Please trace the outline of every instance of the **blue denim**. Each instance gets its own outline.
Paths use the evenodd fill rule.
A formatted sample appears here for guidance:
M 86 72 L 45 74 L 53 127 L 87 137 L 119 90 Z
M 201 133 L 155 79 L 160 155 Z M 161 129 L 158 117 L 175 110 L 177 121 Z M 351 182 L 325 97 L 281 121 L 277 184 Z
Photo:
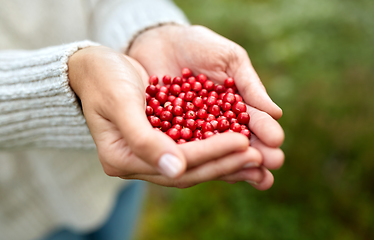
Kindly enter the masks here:
M 66 229 L 61 229 L 44 238 L 39 240 L 130 240 L 133 236 L 136 225 L 143 201 L 146 183 L 141 181 L 133 181 L 132 183 L 124 187 L 124 188 L 119 195 L 115 206 L 107 221 L 98 229 L 89 233 L 79 233 Z

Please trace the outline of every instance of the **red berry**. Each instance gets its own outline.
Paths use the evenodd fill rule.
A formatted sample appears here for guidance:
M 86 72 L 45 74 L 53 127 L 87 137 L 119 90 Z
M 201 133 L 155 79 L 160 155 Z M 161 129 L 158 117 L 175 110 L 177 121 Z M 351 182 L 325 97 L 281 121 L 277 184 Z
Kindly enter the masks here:
M 170 90 L 169 90 L 172 95 L 177 96 L 182 91 L 180 86 L 177 84 L 173 84 L 172 86 L 171 84 Z
M 185 93 L 184 101 L 185 99 L 185 101 L 189 101 L 189 102 L 193 100 L 195 98 L 195 94 L 197 94 L 191 91 L 189 91 Z
M 247 129 L 243 129 L 239 132 L 242 134 L 248 137 L 249 139 L 251 135 L 251 132 Z
M 146 106 L 146 115 L 149 116 L 153 114 L 153 108 L 149 106 Z
M 192 102 L 197 108 L 201 108 L 203 105 L 204 104 L 203 101 L 201 97 L 195 97 Z
M 205 120 L 205 121 L 209 122 L 213 120 L 216 120 L 215 116 L 212 114 L 208 114 Z
M 168 121 L 162 121 L 160 126 L 162 131 L 165 132 L 169 129 L 171 128 L 171 123 Z
M 183 79 L 180 77 L 174 77 L 172 83 L 175 84 L 179 85 L 180 87 L 183 83 Z
M 194 111 L 195 109 L 195 105 L 193 103 L 189 102 L 185 102 L 184 105 L 184 109 L 186 112 L 189 111 Z
M 249 128 L 245 125 L 241 125 L 241 128 L 243 129 L 247 129 Z
M 218 117 L 220 114 L 220 107 L 217 105 L 214 105 L 210 106 L 208 111 L 216 117 Z
M 171 127 L 174 128 L 175 128 L 180 131 L 182 128 L 182 126 L 180 124 L 176 124 Z
M 236 117 L 235 113 L 230 110 L 228 112 L 227 110 L 224 114 L 224 115 L 227 119 L 236 118 Z
M 211 121 L 210 122 L 210 123 L 213 127 L 214 130 L 216 130 L 218 126 L 218 121 L 217 120 L 213 120 Z
M 233 130 L 229 129 L 223 132 L 226 132 L 224 133 L 229 132 L 235 132 Z
M 218 85 L 215 86 L 215 90 L 217 93 L 218 94 L 225 93 L 226 89 L 227 88 L 223 85 L 218 84 Z
M 218 121 L 217 129 L 219 132 L 223 132 L 230 128 L 230 124 L 228 120 L 224 119 Z
M 191 129 L 193 131 L 196 129 L 197 125 L 195 120 L 191 119 L 186 119 L 184 123 L 184 127 Z
M 172 110 L 173 115 L 176 116 L 182 116 L 184 112 L 184 109 L 180 106 L 174 106 Z
M 189 141 L 200 141 L 202 139 L 197 138 L 193 138 Z
M 186 82 L 187 83 L 183 83 L 181 87 L 181 88 L 183 92 L 187 92 L 191 90 L 191 84 L 190 84 Z
M 218 99 L 224 100 L 223 99 L 223 98 L 226 93 L 220 93 L 218 97 Z
M 207 77 L 203 74 L 199 74 L 199 76 L 198 74 L 196 78 L 197 80 L 198 81 L 203 84 L 207 81 Z
M 217 102 L 217 98 L 213 96 L 211 96 L 207 98 L 206 103 L 208 107 L 216 104 Z
M 179 106 L 183 107 L 184 103 L 184 100 L 182 98 L 176 97 L 178 98 L 175 98 L 173 102 L 172 101 L 173 106 Z
M 193 134 L 191 130 L 192 129 L 187 128 L 183 128 L 181 131 L 181 138 L 186 139 L 184 140 L 188 140 L 192 138 Z
M 202 139 L 202 131 L 200 130 L 195 130 L 193 134 L 194 139 L 195 138 Z
M 222 99 L 218 99 L 217 101 L 217 105 L 221 107 L 221 109 L 224 103 Z
M 188 68 L 183 68 L 181 71 L 183 77 L 186 78 L 190 77 L 192 74 L 191 70 Z
M 159 127 L 161 123 L 161 121 L 158 117 L 154 116 L 150 116 L 149 119 L 150 122 L 153 127 Z
M 151 98 L 150 94 L 146 93 L 145 92 L 146 98 L 146 102 L 148 103 Z
M 233 78 L 230 77 L 226 79 L 225 78 L 224 85 L 226 88 L 230 88 L 234 86 L 235 84 L 235 82 Z
M 159 92 L 163 92 L 167 94 L 169 93 L 169 88 L 165 86 L 161 86 Z
M 198 93 L 199 96 L 203 98 L 204 97 L 208 97 L 208 91 L 205 89 L 201 89 Z
M 246 112 L 246 108 L 247 109 L 245 104 L 243 102 L 239 101 L 240 102 L 235 102 L 232 106 L 232 111 L 236 114 L 238 115 L 239 114 L 242 112 Z
M 174 107 L 173 106 L 171 103 L 164 108 L 167 112 L 168 111 L 172 112 Z
M 227 88 L 225 92 L 226 93 L 230 93 L 235 94 L 236 93 L 234 89 L 232 88 Z
M 191 111 L 187 111 L 185 117 L 187 119 L 196 119 L 196 113 L 195 112 L 190 110 Z
M 155 75 L 153 75 L 149 77 L 149 83 L 150 85 L 154 85 L 158 84 L 159 80 L 157 76 Z
M 157 99 L 153 98 L 148 102 L 148 105 L 152 107 L 154 110 L 159 106 L 160 106 L 160 103 Z
M 185 139 L 179 139 L 178 141 L 177 139 L 177 144 L 183 144 L 187 142 Z
M 165 75 L 162 80 L 165 85 L 171 84 L 171 76 L 167 75 Z
M 236 118 L 232 118 L 229 120 L 231 124 L 234 123 L 238 123 L 238 120 Z
M 187 83 L 191 84 L 191 87 L 195 82 L 196 84 L 196 78 L 192 76 L 187 79 Z
M 217 121 L 220 121 L 225 119 L 226 120 L 228 119 L 224 116 L 221 116 L 217 118 Z
M 249 123 L 250 119 L 250 117 L 248 113 L 247 112 L 243 112 L 238 115 L 237 119 L 240 124 L 243 124 L 247 125 Z
M 161 112 L 165 110 L 164 109 L 162 106 L 158 106 L 155 110 L 154 108 L 154 115 L 159 116 L 160 116 Z
M 223 111 L 226 111 L 231 110 L 231 104 L 227 102 L 224 102 L 222 106 L 221 106 Z
M 243 101 L 243 99 L 239 94 L 235 94 L 235 97 L 237 102 L 242 101 Z
M 180 124 L 178 125 L 183 125 L 184 121 L 184 118 L 181 116 L 177 116 L 173 118 L 172 123 L 173 125 Z
M 196 114 L 198 118 L 203 119 L 205 119 L 207 116 L 207 111 L 204 109 L 199 109 Z
M 204 132 L 211 131 L 211 133 L 214 129 L 211 123 L 209 122 L 204 122 L 202 125 L 202 132 Z
M 176 97 L 177 96 L 171 95 L 168 96 L 168 101 L 173 102 L 173 101 Z
M 169 111 L 162 111 L 160 115 L 160 119 L 163 121 L 170 121 L 168 122 L 172 121 L 173 117 L 173 114 Z
M 160 103 L 162 105 L 166 102 L 168 97 L 166 93 L 164 92 L 159 92 L 156 94 L 156 98 Z
M 226 93 L 223 98 L 224 103 L 225 102 L 229 102 L 230 104 L 234 104 L 236 100 L 235 95 L 232 93 Z
M 203 139 L 206 139 L 210 137 L 214 136 L 214 133 L 210 131 L 206 131 L 208 132 L 204 132 L 203 135 Z
M 215 85 L 214 84 L 212 81 L 208 80 L 203 84 L 204 89 L 205 89 L 210 92 L 211 91 L 213 90 Z
M 148 87 L 147 85 L 146 92 L 147 93 L 152 97 L 154 97 L 158 91 L 155 85 L 149 85 Z
M 217 92 L 215 91 L 211 91 L 210 93 L 209 91 L 208 97 L 213 96 L 217 99 L 218 99 L 218 95 L 219 96 Z
M 180 131 L 178 129 L 174 128 L 169 128 L 171 129 L 167 130 L 166 134 L 170 137 L 175 141 L 178 141 L 176 140 L 180 139 Z
M 206 120 L 200 119 L 196 119 L 196 127 L 197 129 L 201 129 L 202 126 L 205 121 Z
M 239 132 L 243 129 L 241 129 L 241 125 L 238 123 L 232 123 L 230 127 L 230 129 L 234 131 L 235 132 Z
M 191 86 L 193 91 L 198 92 L 201 90 L 202 90 L 202 84 L 199 82 L 194 82 L 196 83 L 192 83 Z

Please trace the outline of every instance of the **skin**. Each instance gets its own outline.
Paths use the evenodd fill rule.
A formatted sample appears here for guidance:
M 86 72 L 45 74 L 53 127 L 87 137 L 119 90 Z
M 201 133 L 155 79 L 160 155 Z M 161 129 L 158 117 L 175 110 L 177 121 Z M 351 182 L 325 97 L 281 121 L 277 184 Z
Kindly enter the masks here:
M 279 118 L 282 114 L 281 110 L 271 101 L 250 64 L 249 60 L 242 56 L 236 59 L 222 51 L 229 42 L 236 52 L 242 49 L 228 40 L 204 28 L 187 27 L 193 32 L 184 27 L 166 26 L 146 31 L 137 38 L 129 52 L 130 57 L 105 47 L 91 47 L 78 51 L 70 57 L 68 64 L 70 85 L 80 99 L 85 117 L 98 151 L 99 158 L 106 175 L 129 179 L 139 179 L 165 186 L 184 188 L 208 181 L 221 180 L 229 182 L 248 181 L 257 189 L 262 190 L 270 188 L 273 183 L 273 177 L 268 169 L 276 169 L 282 165 L 284 157 L 283 152 L 279 149 L 284 137 L 283 131 L 274 118 Z M 249 128 L 257 135 L 252 137 L 250 146 L 247 138 L 237 132 L 218 135 L 205 140 L 179 145 L 163 133 L 153 130 L 145 115 L 145 90 L 149 74 L 168 75 L 179 75 L 181 67 L 189 67 L 195 73 L 203 73 L 216 82 L 222 82 L 229 75 L 233 76 L 240 92 L 250 106 L 248 110 L 251 117 Z M 167 152 L 178 158 L 183 167 L 173 179 L 160 173 L 159 162 L 161 156 Z M 179 34 L 187 34 L 186 42 L 178 38 Z M 195 37 L 202 37 L 200 45 L 196 45 Z M 188 48 L 193 49 L 189 54 Z M 251 167 L 245 167 L 250 163 Z

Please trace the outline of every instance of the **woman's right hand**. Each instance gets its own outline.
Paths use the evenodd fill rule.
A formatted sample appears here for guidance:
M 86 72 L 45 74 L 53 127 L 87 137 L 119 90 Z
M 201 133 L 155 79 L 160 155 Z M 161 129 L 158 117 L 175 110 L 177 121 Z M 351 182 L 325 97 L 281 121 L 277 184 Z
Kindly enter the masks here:
M 238 133 L 222 134 L 205 140 L 178 145 L 164 133 L 154 130 L 148 121 L 145 112 L 145 90 L 148 80 L 148 76 L 142 66 L 134 60 L 130 58 L 105 47 L 88 47 L 77 52 L 70 57 L 68 64 L 70 85 L 81 101 L 83 112 L 92 136 L 95 142 L 101 163 L 106 174 L 127 179 L 140 179 L 166 186 L 173 186 L 182 188 L 192 186 L 202 182 L 214 180 L 239 181 L 250 181 L 262 184 L 264 189 L 271 186 L 269 178 L 272 178 L 262 168 L 256 167 L 262 165 L 262 156 L 258 150 L 249 146 L 249 142 L 247 138 Z M 251 166 L 243 176 L 236 173 L 246 166 Z

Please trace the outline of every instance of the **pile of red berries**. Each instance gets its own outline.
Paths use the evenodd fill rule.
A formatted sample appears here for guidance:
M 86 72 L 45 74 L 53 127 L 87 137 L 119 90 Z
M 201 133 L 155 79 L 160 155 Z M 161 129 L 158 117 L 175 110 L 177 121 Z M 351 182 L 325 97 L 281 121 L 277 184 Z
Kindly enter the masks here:
M 203 74 L 192 76 L 191 70 L 187 68 L 182 68 L 182 77 L 177 76 L 172 79 L 170 76 L 166 75 L 161 79 L 165 86 L 158 85 L 159 79 L 154 75 L 149 78 L 149 85 L 146 89 L 146 99 L 147 103 L 146 112 L 149 121 L 154 128 L 164 132 L 174 140 L 180 143 L 205 139 L 216 134 L 227 132 L 238 132 L 250 138 L 251 133 L 248 128 L 250 117 L 246 111 L 247 109 L 242 97 L 238 94 L 234 79 L 229 77 L 224 81 L 224 85 L 216 85 Z

